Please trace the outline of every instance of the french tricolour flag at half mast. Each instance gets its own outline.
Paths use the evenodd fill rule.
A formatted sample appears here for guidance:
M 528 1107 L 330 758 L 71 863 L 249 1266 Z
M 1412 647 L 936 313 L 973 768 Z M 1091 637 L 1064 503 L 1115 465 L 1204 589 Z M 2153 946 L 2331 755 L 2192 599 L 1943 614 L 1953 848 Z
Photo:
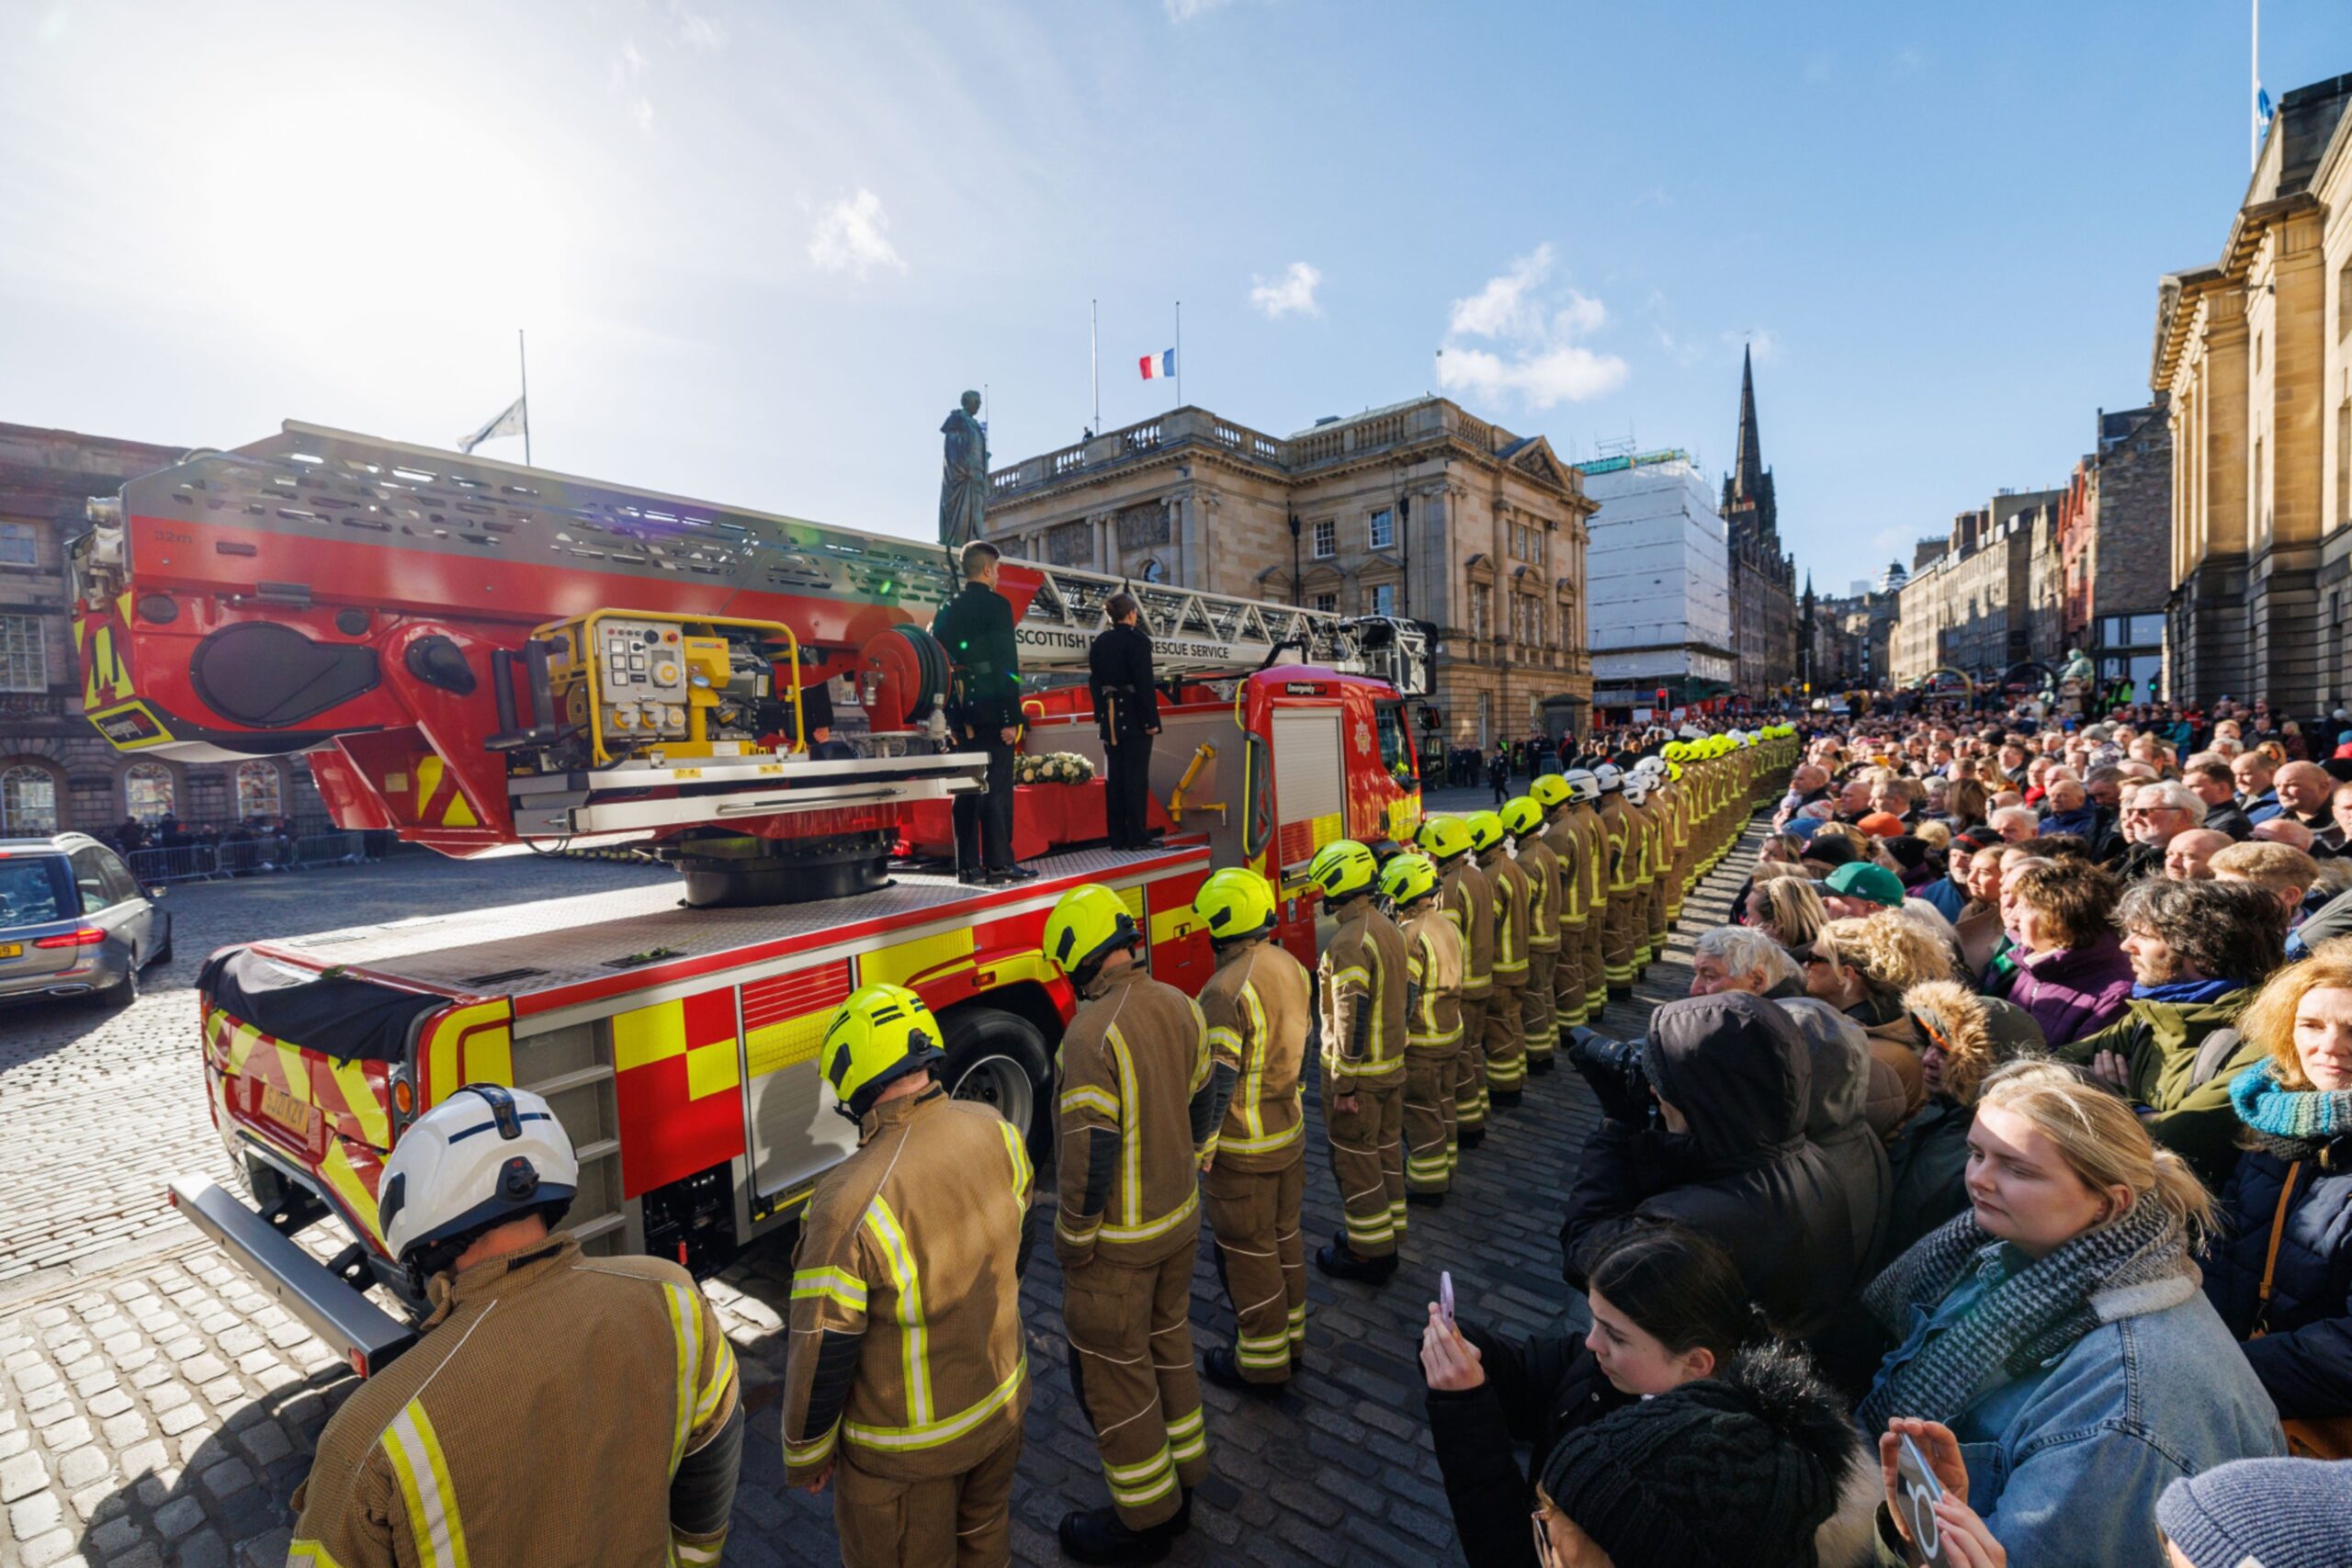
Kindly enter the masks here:
M 1139 366 L 1142 379 L 1147 380 L 1173 378 L 1175 370 L 1176 351 L 1172 348 L 1159 354 L 1141 356 Z

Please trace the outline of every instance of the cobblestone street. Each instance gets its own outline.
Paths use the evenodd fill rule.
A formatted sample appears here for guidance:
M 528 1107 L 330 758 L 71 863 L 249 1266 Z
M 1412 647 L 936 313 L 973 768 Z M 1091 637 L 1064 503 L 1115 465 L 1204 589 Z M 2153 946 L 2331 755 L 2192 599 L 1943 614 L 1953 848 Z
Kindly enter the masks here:
M 562 862 L 458 863 L 404 856 L 384 865 L 175 890 L 176 962 L 149 974 L 143 999 L 118 1013 L 64 1001 L 0 1010 L 0 1562 L 194 1568 L 283 1562 L 292 1496 L 323 1422 L 355 1383 L 338 1359 L 164 1205 L 166 1178 L 194 1168 L 229 1179 L 200 1090 L 192 983 L 206 953 L 222 943 L 463 907 L 591 891 L 670 874 L 647 868 Z M 1498 1115 L 1442 1209 L 1414 1209 L 1400 1274 L 1383 1290 L 1312 1276 L 1306 1371 L 1278 1402 L 1206 1388 L 1214 1477 L 1197 1494 L 1193 1529 L 1170 1560 L 1186 1563 L 1459 1562 L 1424 1423 L 1414 1344 L 1440 1269 L 1453 1271 L 1464 1315 L 1521 1335 L 1546 1325 L 1563 1307 L 1555 1234 L 1559 1203 L 1597 1111 L 1580 1079 L 1566 1066 L 1532 1083 L 1522 1108 Z M 739 1352 L 752 1416 L 729 1563 L 814 1565 L 836 1562 L 830 1499 L 784 1490 L 775 1405 L 790 1260 L 782 1246 L 763 1245 L 707 1286 Z M 1024 1285 L 1034 1388 L 1013 1514 L 1016 1562 L 1058 1564 L 1055 1520 L 1105 1497 L 1091 1434 L 1069 1387 L 1053 1250 L 1040 1245 Z M 1723 917 L 1746 868 L 1743 852 L 1691 897 L 1680 931 L 1634 1004 L 1610 1010 L 1611 1032 L 1638 1032 L 1651 1004 L 1683 994 L 1690 936 Z M 1313 1091 L 1306 1223 L 1310 1250 L 1339 1225 Z M 1204 1237 L 1193 1285 L 1196 1348 L 1230 1342 L 1232 1323 Z M 1469 792 L 1450 792 L 1431 807 L 1475 808 Z

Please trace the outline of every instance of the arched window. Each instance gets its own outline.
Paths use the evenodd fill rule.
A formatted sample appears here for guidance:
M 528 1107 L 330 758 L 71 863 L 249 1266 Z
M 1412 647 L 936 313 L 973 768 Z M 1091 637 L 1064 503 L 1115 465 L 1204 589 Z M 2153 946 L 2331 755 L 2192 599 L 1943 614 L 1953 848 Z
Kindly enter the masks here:
M 275 763 L 261 760 L 251 760 L 238 765 L 235 777 L 240 819 L 247 819 L 258 817 L 274 818 L 283 813 L 280 774 Z
M 17 764 L 0 772 L 0 831 L 12 835 L 44 836 L 58 831 L 55 778 L 47 770 L 29 764 Z
M 175 782 L 171 771 L 158 762 L 134 762 L 126 770 L 123 780 L 128 816 L 151 825 L 175 811 Z
M 1165 581 L 1165 568 L 1156 557 L 1146 560 L 1139 574 L 1140 580 L 1146 583 L 1158 584 Z

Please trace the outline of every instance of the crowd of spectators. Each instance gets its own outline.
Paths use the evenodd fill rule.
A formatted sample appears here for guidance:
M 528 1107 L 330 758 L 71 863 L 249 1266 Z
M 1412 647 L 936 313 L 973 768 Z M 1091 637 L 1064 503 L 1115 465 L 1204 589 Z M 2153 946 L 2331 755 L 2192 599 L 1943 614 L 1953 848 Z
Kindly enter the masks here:
M 1965 1568 L 2352 1563 L 2352 723 L 2331 747 L 2267 715 L 2127 710 L 2110 723 L 1858 721 L 1811 734 L 1728 925 L 1698 935 L 1690 998 L 1660 1006 L 1627 1050 L 1569 1052 L 1601 1106 L 1561 1224 L 1562 1275 L 1576 1295 L 1558 1336 L 1516 1343 L 1432 1309 L 1421 1345 L 1432 1433 L 1466 1555 L 1473 1564 L 1823 1564 L 1919 1562 L 1923 1540 Z

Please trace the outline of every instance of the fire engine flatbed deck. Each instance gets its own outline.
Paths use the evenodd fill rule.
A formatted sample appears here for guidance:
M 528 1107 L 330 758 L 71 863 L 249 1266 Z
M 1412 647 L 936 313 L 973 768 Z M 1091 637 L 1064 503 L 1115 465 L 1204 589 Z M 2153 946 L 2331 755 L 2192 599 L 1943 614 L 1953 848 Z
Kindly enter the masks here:
M 381 923 L 255 944 L 255 951 L 313 969 L 337 966 L 359 977 L 458 997 L 511 996 L 518 1014 L 533 1014 L 733 965 L 791 958 L 956 913 L 978 919 L 1049 899 L 1077 883 L 1100 878 L 1148 882 L 1199 867 L 1210 853 L 1204 842 L 1182 840 L 1148 852 L 1078 849 L 1027 862 L 1036 879 L 1001 886 L 965 886 L 952 874 L 894 870 L 891 886 L 877 892 L 795 905 L 707 908 L 684 908 L 673 883 Z

